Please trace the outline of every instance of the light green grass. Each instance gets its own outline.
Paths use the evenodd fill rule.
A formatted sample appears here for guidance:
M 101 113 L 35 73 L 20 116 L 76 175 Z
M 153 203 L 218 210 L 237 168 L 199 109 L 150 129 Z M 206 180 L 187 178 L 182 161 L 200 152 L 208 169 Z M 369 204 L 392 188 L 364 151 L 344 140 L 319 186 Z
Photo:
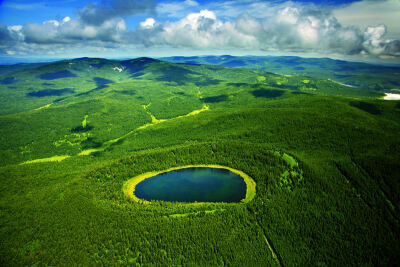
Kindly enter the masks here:
M 283 153 L 282 158 L 283 159 L 292 167 L 290 168 L 298 167 L 298 162 L 291 156 L 285 153 Z
M 47 158 L 44 158 L 32 160 L 26 161 L 20 164 L 30 164 L 35 163 L 52 162 L 60 162 L 70 157 L 69 155 L 64 155 L 60 156 L 55 156 Z
M 82 128 L 86 128 L 87 124 L 87 121 L 88 115 L 85 115 L 83 120 L 82 123 Z
M 190 216 L 197 216 L 201 214 L 201 213 L 208 214 L 213 214 L 217 212 L 222 212 L 226 210 L 227 209 L 220 208 L 222 209 L 218 209 L 208 210 L 200 211 L 184 213 L 180 213 L 168 215 L 167 217 L 172 218 L 182 218 Z

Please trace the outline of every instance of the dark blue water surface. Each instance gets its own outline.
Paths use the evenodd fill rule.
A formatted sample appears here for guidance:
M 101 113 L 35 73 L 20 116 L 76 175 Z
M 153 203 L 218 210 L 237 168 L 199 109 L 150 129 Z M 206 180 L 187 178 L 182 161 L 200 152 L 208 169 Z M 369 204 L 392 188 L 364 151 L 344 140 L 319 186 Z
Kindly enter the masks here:
M 139 183 L 135 188 L 134 194 L 139 198 L 150 201 L 155 200 L 189 202 L 239 202 L 246 197 L 246 185 L 242 177 L 230 171 L 225 169 L 198 167 L 192 167 L 163 173 L 147 179 Z

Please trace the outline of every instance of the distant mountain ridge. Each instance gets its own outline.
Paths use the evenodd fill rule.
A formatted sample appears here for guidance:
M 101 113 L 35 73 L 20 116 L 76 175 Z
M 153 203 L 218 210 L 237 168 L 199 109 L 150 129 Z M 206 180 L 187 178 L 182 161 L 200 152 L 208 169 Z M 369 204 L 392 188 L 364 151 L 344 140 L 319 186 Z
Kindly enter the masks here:
M 282 90 L 288 90 L 300 93 L 368 98 L 376 99 L 392 88 L 397 88 L 400 83 L 400 77 L 393 74 L 400 72 L 400 68 L 392 68 L 324 59 L 307 59 L 292 57 L 237 57 L 226 55 L 222 56 L 186 57 L 175 57 L 159 59 L 144 57 L 126 60 L 116 60 L 84 57 L 47 63 L 32 63 L 7 66 L 0 66 L 0 114 L 8 114 L 30 110 L 52 103 L 55 104 L 82 101 L 87 97 L 99 97 L 107 94 L 120 84 L 151 83 L 161 84 L 165 86 L 208 87 L 224 91 L 248 90 L 254 93 L 268 96 L 283 95 Z M 227 99 L 229 95 L 225 92 L 218 95 L 203 96 L 211 101 Z M 264 89 L 273 90 L 265 93 Z M 202 98 L 198 95 L 197 100 Z
M 165 57 L 160 59 L 170 62 L 174 62 L 190 64 L 205 64 L 222 65 L 227 67 L 240 68 L 257 69 L 278 74 L 287 75 L 308 76 L 316 78 L 320 78 L 329 79 L 357 87 L 380 90 L 385 89 L 393 89 L 400 88 L 400 65 L 391 65 L 393 66 L 354 62 L 324 58 L 306 58 L 291 56 L 238 56 L 223 55 L 219 56 L 196 56 L 184 57 L 180 56 L 172 57 Z
M 305 58 L 293 56 L 240 56 L 223 55 L 219 56 L 177 56 L 156 58 L 142 57 L 131 59 L 117 60 L 85 57 L 69 59 L 46 63 L 22 63 L 11 65 L 0 65 L 0 76 L 15 71 L 34 68 L 62 62 L 73 63 L 78 61 L 87 62 L 92 62 L 91 67 L 100 67 L 106 63 L 126 65 L 128 67 L 132 68 L 133 64 L 140 65 L 157 62 L 164 61 L 172 63 L 182 63 L 190 65 L 208 64 L 213 65 L 219 65 L 234 68 L 245 68 L 253 70 L 260 70 L 283 75 L 287 75 L 306 76 L 316 78 L 330 79 L 348 85 L 363 88 L 379 90 L 396 89 L 400 89 L 400 65 L 383 65 L 368 63 L 355 62 L 325 58 Z M 101 63 L 92 63 L 97 61 Z

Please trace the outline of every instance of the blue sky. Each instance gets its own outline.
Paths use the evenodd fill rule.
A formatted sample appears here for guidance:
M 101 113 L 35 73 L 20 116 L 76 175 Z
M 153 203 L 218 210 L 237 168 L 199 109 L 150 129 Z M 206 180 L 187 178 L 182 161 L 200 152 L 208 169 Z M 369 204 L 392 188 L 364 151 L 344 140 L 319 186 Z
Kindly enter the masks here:
M 88 2 L 101 3 L 101 1 L 62 0 L 43 1 L 37 0 L 38 1 L 24 0 L 0 0 L 0 22 L 7 25 L 18 25 L 30 22 L 42 23 L 43 21 L 63 18 L 64 16 L 74 17 L 79 9 L 86 5 Z M 306 3 L 312 3 L 317 5 L 333 7 L 359 1 L 360 0 L 318 1 L 301 0 L 293 2 Z M 129 28 L 136 27 L 143 17 L 139 15 L 137 16 L 131 16 L 125 17 Z M 193 11 L 199 11 L 203 7 L 213 3 L 222 3 L 227 2 L 222 0 L 212 1 L 207 1 L 203 0 L 201 1 L 196 1 L 199 5 L 190 9 Z M 286 2 L 287 1 L 271 1 L 269 2 L 277 4 Z M 167 1 L 157 1 L 158 4 L 166 3 L 170 3 L 173 1 Z M 240 6 L 242 5 L 238 4 L 236 5 Z
M 398 62 L 400 57 L 400 0 L 326 1 L 310 1 L 220 0 L 216 1 L 194 0 L 175 1 L 131 0 L 100 0 L 95 1 L 73 0 L 34 1 L 18 0 L 0 0 L 0 57 L 62 58 L 84 56 L 122 57 L 213 54 L 256 55 L 292 55 L 339 58 L 352 60 Z

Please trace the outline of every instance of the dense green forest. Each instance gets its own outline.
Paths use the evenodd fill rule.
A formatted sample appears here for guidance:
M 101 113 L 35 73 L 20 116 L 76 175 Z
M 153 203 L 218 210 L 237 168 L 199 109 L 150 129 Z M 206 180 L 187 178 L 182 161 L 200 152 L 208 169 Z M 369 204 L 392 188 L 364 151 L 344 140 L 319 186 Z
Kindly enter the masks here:
M 148 58 L 121 61 L 90 58 L 81 58 L 45 64 L 27 64 L 0 68 L 0 264 L 4 266 L 37 265 L 152 265 L 248 266 L 361 265 L 394 265 L 400 261 L 400 138 L 400 105 L 398 101 L 386 101 L 381 99 L 385 91 L 375 83 L 389 84 L 386 68 L 376 65 L 375 81 L 362 80 L 359 87 L 346 86 L 324 76 L 275 74 L 257 66 L 226 66 L 217 62 L 198 62 L 174 63 Z M 159 201 L 146 205 L 135 202 L 125 196 L 122 189 L 124 182 L 139 174 L 192 164 L 217 164 L 241 170 L 256 181 L 256 197 L 248 203 L 204 203 L 200 205 Z M 348 70 L 358 77 L 365 75 L 365 70 Z M 319 64 L 328 64 L 324 58 Z

